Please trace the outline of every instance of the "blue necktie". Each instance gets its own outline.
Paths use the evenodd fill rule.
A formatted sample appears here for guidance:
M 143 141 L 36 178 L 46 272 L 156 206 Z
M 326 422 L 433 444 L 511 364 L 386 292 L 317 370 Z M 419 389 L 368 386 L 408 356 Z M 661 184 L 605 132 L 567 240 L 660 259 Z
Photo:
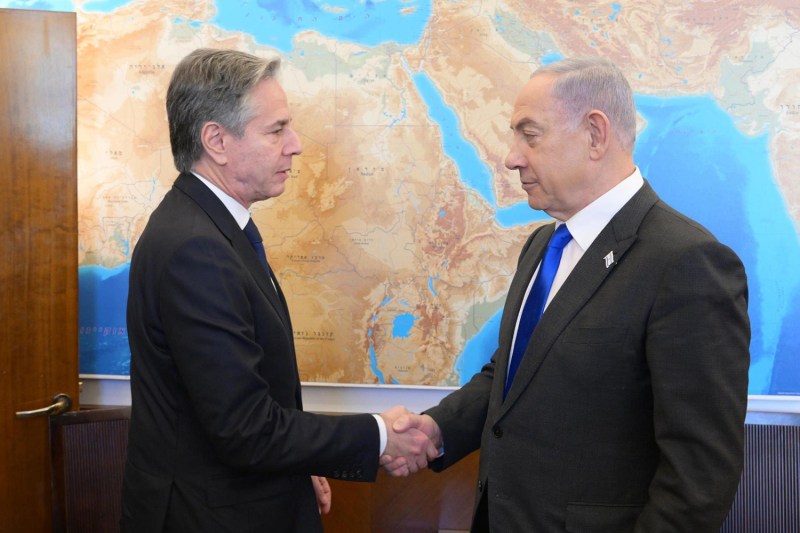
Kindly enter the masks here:
M 504 392 L 504 398 L 508 393 L 517 370 L 525 352 L 531 336 L 543 312 L 554 278 L 559 266 L 563 250 L 572 237 L 567 228 L 566 224 L 562 224 L 556 229 L 549 242 L 541 262 L 538 273 L 527 299 L 524 304 L 518 328 Z
M 256 226 L 252 218 L 251 218 L 246 225 L 243 230 L 262 263 L 266 269 L 269 276 L 270 269 L 266 257 L 265 249 L 263 245 L 263 241 L 259 231 Z

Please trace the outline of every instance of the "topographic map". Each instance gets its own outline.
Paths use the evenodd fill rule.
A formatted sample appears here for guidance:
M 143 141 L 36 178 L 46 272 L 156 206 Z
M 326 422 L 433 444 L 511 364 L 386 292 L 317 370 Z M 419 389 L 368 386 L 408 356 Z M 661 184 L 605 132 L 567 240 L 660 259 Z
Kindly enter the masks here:
M 283 59 L 281 78 L 305 150 L 295 161 L 289 186 L 281 197 L 254 205 L 254 215 L 289 303 L 303 381 L 378 385 L 455 386 L 468 380 L 494 351 L 500 313 L 521 246 L 534 227 L 549 217 L 528 207 L 516 175 L 502 165 L 510 139 L 509 120 L 515 95 L 538 65 L 574 55 L 603 55 L 622 67 L 635 90 L 641 128 L 634 158 L 645 176 L 665 201 L 701 222 L 740 255 L 748 272 L 753 330 L 750 394 L 800 395 L 800 234 L 800 8 L 796 0 L 706 1 L 638 0 L 634 2 L 390 0 L 91 1 L 0 1 L 0 7 L 73 11 L 77 12 L 81 374 L 126 376 L 129 365 L 124 309 L 130 256 L 149 215 L 176 178 L 169 147 L 164 98 L 171 71 L 181 58 L 197 47 L 230 48 Z

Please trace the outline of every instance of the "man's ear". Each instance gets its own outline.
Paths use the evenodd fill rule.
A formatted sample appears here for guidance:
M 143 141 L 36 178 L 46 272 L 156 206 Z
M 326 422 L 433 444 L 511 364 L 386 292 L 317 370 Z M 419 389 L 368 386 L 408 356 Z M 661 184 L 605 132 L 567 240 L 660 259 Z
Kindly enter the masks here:
M 216 164 L 223 165 L 227 162 L 226 141 L 227 131 L 219 124 L 215 122 L 206 122 L 202 127 L 200 137 L 201 142 L 206 153 Z
M 590 146 L 589 147 L 590 157 L 594 160 L 599 160 L 604 156 L 609 147 L 611 133 L 610 122 L 608 118 L 602 111 L 596 110 L 591 110 L 586 116 L 585 120 L 588 129 Z

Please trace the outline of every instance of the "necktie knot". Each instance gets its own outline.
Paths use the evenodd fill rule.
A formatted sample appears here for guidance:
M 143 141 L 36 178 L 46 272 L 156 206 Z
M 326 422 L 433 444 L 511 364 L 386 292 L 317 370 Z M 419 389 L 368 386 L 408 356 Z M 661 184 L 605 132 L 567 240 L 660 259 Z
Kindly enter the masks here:
M 568 244 L 572 237 L 566 225 L 567 224 L 562 224 L 556 229 L 549 242 L 548 247 L 552 249 L 561 250 Z

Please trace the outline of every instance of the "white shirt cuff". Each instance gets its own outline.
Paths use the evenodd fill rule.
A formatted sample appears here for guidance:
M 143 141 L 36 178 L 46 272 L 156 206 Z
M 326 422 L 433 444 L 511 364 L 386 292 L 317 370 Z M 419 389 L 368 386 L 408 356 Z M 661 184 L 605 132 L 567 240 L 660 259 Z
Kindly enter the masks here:
M 379 456 L 383 454 L 385 450 L 387 443 L 387 429 L 384 421 L 381 416 L 377 414 L 372 414 L 376 420 L 378 425 L 380 442 L 379 447 Z

